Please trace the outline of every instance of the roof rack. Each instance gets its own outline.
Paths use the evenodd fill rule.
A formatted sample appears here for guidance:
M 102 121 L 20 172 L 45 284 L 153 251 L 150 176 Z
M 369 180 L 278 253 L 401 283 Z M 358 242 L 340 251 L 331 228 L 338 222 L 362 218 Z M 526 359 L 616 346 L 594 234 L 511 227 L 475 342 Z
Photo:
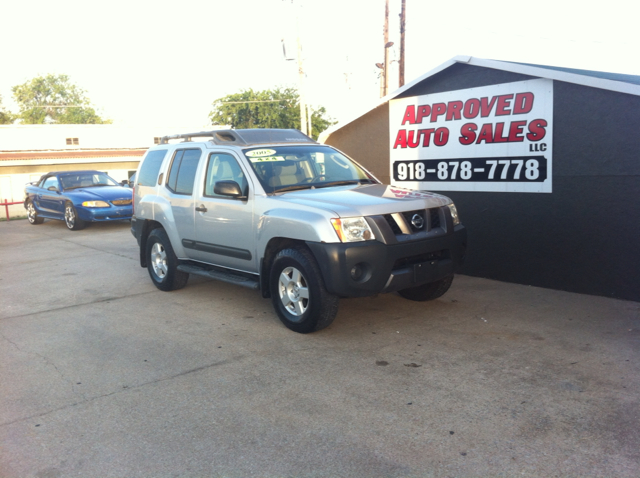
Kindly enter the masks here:
M 210 141 L 218 145 L 237 145 L 248 146 L 262 144 L 285 143 L 318 143 L 311 138 L 296 129 L 239 129 L 237 130 L 229 129 L 227 130 L 221 130 L 205 131 L 166 136 L 161 137 L 160 144 L 168 144 L 169 140 L 178 139 L 182 139 L 186 142 L 191 142 L 195 138 L 210 138 Z

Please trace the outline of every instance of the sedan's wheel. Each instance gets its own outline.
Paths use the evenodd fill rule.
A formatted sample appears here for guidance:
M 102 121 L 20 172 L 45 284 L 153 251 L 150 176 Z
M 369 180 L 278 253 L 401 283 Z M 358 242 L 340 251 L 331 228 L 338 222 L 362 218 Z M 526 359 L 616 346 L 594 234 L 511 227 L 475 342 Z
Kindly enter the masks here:
M 64 217 L 65 223 L 70 230 L 79 230 L 85 228 L 85 222 L 78 217 L 77 212 L 74 206 L 68 201 L 65 206 L 65 212 Z
M 427 301 L 437 299 L 446 293 L 449 289 L 452 283 L 454 275 L 450 275 L 438 281 L 398 291 L 399 295 L 407 299 L 415 301 Z
M 37 212 L 34 205 L 32 201 L 27 202 L 27 214 L 28 220 L 31 224 L 35 225 L 40 224 L 44 222 L 43 218 L 38 217 Z
M 332 323 L 338 311 L 338 297 L 328 292 L 323 283 L 320 270 L 313 256 L 307 249 L 301 247 L 281 250 L 274 260 L 270 275 L 270 291 L 274 308 L 283 324 L 291 330 L 301 333 L 308 333 L 323 329 Z
M 187 283 L 190 274 L 177 270 L 178 260 L 173 250 L 169 239 L 164 229 L 159 228 L 153 230 L 149 235 L 147 239 L 146 256 L 148 272 L 155 286 L 159 289 L 165 291 L 171 291 L 183 288 Z

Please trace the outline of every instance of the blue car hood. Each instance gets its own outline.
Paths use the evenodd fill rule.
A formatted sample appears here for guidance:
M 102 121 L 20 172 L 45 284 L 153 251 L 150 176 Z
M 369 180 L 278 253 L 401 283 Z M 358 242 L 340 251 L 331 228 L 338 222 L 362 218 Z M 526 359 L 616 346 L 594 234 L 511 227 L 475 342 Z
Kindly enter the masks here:
M 100 186 L 98 187 L 88 187 L 76 189 L 66 192 L 66 194 L 82 201 L 91 200 L 96 200 L 111 201 L 119 199 L 132 199 L 132 189 L 119 186 Z

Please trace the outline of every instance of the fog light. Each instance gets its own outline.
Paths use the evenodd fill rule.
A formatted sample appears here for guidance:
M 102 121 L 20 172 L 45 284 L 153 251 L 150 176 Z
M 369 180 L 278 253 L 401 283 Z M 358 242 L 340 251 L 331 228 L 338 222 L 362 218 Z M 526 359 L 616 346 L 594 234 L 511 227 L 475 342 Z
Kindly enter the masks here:
M 350 273 L 353 280 L 355 281 L 359 281 L 363 277 L 364 273 L 363 269 L 359 263 L 352 268 Z

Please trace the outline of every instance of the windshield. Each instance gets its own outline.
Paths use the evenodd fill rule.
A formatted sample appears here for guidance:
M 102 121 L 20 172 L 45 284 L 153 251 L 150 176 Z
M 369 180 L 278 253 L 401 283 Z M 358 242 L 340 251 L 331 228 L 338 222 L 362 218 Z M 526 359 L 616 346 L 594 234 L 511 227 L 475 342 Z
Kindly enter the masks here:
M 85 171 L 83 172 L 78 172 L 61 175 L 59 177 L 62 187 L 64 190 L 89 187 L 112 186 L 120 186 L 117 182 L 106 174 L 101 172 L 93 171 Z
M 337 151 L 329 147 L 320 145 L 310 146 L 285 146 L 245 149 L 244 153 L 253 168 L 263 187 L 267 193 L 292 190 L 336 186 L 341 185 L 367 183 L 378 183 L 375 179 L 351 160 Z

